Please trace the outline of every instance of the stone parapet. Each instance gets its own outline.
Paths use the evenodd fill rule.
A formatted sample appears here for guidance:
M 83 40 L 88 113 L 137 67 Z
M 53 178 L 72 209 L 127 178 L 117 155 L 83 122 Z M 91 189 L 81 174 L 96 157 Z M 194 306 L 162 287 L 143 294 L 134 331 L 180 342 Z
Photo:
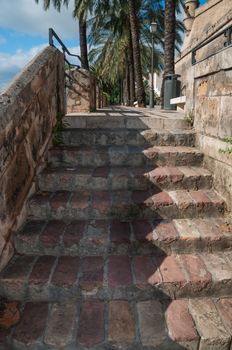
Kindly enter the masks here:
M 0 154 L 0 207 L 1 211 L 0 220 L 0 269 L 7 263 L 13 252 L 11 241 L 12 232 L 15 231 L 23 219 L 23 209 L 25 201 L 32 187 L 34 177 L 40 165 L 47 147 L 51 138 L 52 131 L 56 121 L 57 113 L 64 113 L 64 68 L 63 55 L 56 49 L 52 47 L 47 47 L 31 61 L 4 92 L 0 96 L 0 139 L 1 143 Z

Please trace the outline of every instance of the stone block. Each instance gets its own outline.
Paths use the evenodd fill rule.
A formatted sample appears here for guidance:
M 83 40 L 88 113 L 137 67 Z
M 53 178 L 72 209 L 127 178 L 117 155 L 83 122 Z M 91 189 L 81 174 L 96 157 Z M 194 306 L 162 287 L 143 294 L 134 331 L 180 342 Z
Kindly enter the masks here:
M 51 346 L 58 347 L 62 346 L 63 347 L 68 345 L 74 342 L 74 333 L 76 325 L 76 320 L 77 306 L 75 303 L 69 302 L 70 303 L 58 304 L 53 304 L 49 317 L 46 329 L 44 340 L 45 343 Z
M 81 310 L 79 320 L 79 328 L 77 336 L 77 342 L 84 347 L 90 348 L 104 341 L 105 337 L 104 316 L 104 302 L 96 300 L 97 301 L 84 301 L 81 306 Z
M 220 118 L 218 134 L 219 138 L 224 139 L 225 137 L 229 137 L 232 136 L 232 112 L 230 107 L 232 102 L 232 96 L 231 94 L 232 88 L 231 86 L 230 95 L 231 96 L 222 96 L 221 99 L 220 114 Z
M 205 300 L 191 299 L 189 302 L 189 309 L 192 316 L 196 324 L 196 327 L 201 337 L 200 342 L 199 350 L 228 350 L 230 343 L 230 335 L 225 328 L 213 302 L 210 300 Z
M 166 318 L 169 336 L 173 341 L 186 349 L 194 350 L 198 349 L 199 340 L 199 336 L 197 332 L 191 315 L 188 309 L 188 300 L 175 300 L 169 304 L 165 313 L 166 314 Z
M 135 337 L 135 323 L 133 315 L 133 311 L 128 301 L 111 301 L 109 304 L 109 333 L 108 340 L 114 344 L 121 345 L 123 346 L 133 344 Z
M 165 323 L 161 305 L 160 301 L 153 300 L 151 301 L 139 302 L 137 305 L 140 327 L 140 333 L 142 345 L 145 347 L 158 347 L 162 345 L 165 340 L 166 336 L 165 327 Z
M 19 323 L 16 327 L 14 334 L 14 339 L 18 342 L 27 346 L 31 346 L 41 339 L 45 331 L 48 314 L 48 303 L 27 303 L 23 311 L 22 317 Z M 37 320 L 34 324 L 32 321 L 36 315 Z

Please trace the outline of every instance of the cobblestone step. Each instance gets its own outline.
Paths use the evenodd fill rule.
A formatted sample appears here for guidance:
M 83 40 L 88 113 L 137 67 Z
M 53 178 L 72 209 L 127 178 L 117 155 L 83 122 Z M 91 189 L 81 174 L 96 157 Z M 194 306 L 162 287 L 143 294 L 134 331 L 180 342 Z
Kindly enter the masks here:
M 211 296 L 219 297 L 220 296 L 227 296 L 231 295 L 232 281 L 232 256 L 231 251 L 211 254 L 206 253 L 166 256 L 165 258 L 157 257 L 159 269 L 149 278 L 149 283 L 161 290 L 165 295 L 169 295 L 172 299 L 184 297 Z
M 39 219 L 61 219 L 66 220 L 89 219 L 111 219 L 118 218 L 126 220 L 135 218 L 173 219 L 203 217 L 208 216 L 220 216 L 224 213 L 225 207 L 225 202 L 214 191 L 210 190 L 188 191 L 184 190 L 164 192 L 152 191 L 93 191 L 71 192 L 67 191 L 51 192 L 43 192 L 35 195 L 28 201 L 28 214 L 30 218 Z
M 153 350 L 157 349 L 164 350 L 198 349 L 207 350 L 228 350 L 231 346 L 232 322 L 232 298 L 226 298 L 217 299 L 212 298 L 206 299 L 185 299 L 164 303 L 159 300 L 149 300 L 132 303 L 125 300 L 112 300 L 108 301 L 96 300 L 83 300 L 76 302 L 54 303 L 50 304 L 46 302 L 19 304 L 21 310 L 21 319 L 11 332 L 0 330 L 0 349 L 22 350 L 45 349 L 56 350 L 62 346 L 63 350 L 90 349 L 98 349 Z
M 48 161 L 51 166 L 69 166 L 73 167 L 77 166 L 90 167 L 123 166 L 139 167 L 148 166 L 198 166 L 202 164 L 203 154 L 196 149 L 191 147 L 178 147 L 166 146 L 152 147 L 144 149 L 140 147 L 132 146 L 99 146 L 95 147 L 81 146 L 61 146 L 50 149 L 48 156 Z
M 206 169 L 198 167 L 167 167 L 147 168 L 115 167 L 84 168 L 82 167 L 66 168 L 63 167 L 59 168 L 47 168 L 39 175 L 38 180 L 39 189 L 42 191 L 69 190 L 69 191 L 86 190 L 146 190 L 150 188 L 158 188 L 167 190 L 178 189 L 187 189 L 191 190 L 206 189 L 211 189 L 213 179 L 211 174 Z
M 194 146 L 195 142 L 195 134 L 192 130 L 188 131 L 176 130 L 172 132 L 163 131 L 152 129 L 145 130 L 123 129 L 73 129 L 67 128 L 63 133 L 63 142 L 67 145 L 92 145 L 105 146 L 103 145 L 121 146 L 125 145 L 132 146 L 138 146 L 142 147 L 147 146 Z
M 164 256 L 152 255 L 139 255 L 131 257 L 127 255 L 89 256 L 80 257 L 66 256 L 59 257 L 49 256 L 14 256 L 10 264 L 0 275 L 0 295 L 9 299 L 22 301 L 26 300 L 35 301 L 53 301 L 76 300 L 90 297 L 103 299 L 126 299 L 132 301 L 161 298 L 166 299 L 175 299 L 189 297 L 206 297 L 211 296 L 218 297 L 231 295 L 232 281 L 232 256 L 231 252 L 222 253 L 205 253 Z
M 60 221 L 33 221 L 27 222 L 23 228 L 15 236 L 14 243 L 16 250 L 19 254 L 33 255 L 74 256 L 90 256 L 99 255 L 103 256 L 112 255 L 124 255 L 128 254 L 129 256 L 154 254 L 158 255 L 187 253 L 224 251 L 232 248 L 232 226 L 224 219 L 211 219 L 184 219 L 169 221 L 158 221 L 136 220 L 128 222 L 114 221 L 101 221 L 96 220 L 90 221 L 74 221 L 67 223 Z

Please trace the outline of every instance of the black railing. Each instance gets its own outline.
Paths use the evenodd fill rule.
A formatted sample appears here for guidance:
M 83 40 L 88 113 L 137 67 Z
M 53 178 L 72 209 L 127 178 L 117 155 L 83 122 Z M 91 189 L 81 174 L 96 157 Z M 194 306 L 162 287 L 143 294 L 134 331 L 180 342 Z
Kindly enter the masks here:
M 192 65 L 194 65 L 207 59 L 213 56 L 217 53 L 231 46 L 232 44 L 232 26 L 230 23 L 230 26 L 229 26 L 207 40 L 201 44 L 196 46 L 192 51 Z M 226 39 L 224 42 L 223 48 L 211 54 L 204 58 L 197 61 L 196 58 L 197 51 L 207 45 L 220 37 L 220 36 L 224 36 Z
M 60 45 L 61 49 L 60 51 L 62 51 L 64 59 L 64 66 L 65 73 L 64 71 L 65 81 L 65 88 L 64 93 L 65 109 L 67 106 L 67 91 L 73 83 L 75 80 L 73 76 L 71 76 L 71 69 L 79 69 L 80 67 L 79 65 L 74 63 L 70 63 L 66 56 L 74 57 L 82 63 L 81 58 L 79 55 L 73 54 L 70 52 L 56 33 L 52 28 L 49 28 L 49 45 L 58 49 L 59 50 L 60 48 L 54 45 L 54 43 L 53 39 L 55 39 L 58 43 Z M 66 66 L 66 65 L 68 65 L 68 70 Z
M 61 47 L 62 51 L 64 55 L 64 59 L 66 64 L 70 67 L 75 67 L 79 69 L 81 67 L 77 64 L 70 63 L 66 56 L 67 55 L 72 57 L 76 57 L 81 63 L 81 57 L 78 55 L 70 53 L 70 52 L 56 33 L 52 28 L 49 28 L 49 45 L 55 47 L 56 47 L 54 44 L 53 38 L 55 38 L 57 42 L 58 42 Z

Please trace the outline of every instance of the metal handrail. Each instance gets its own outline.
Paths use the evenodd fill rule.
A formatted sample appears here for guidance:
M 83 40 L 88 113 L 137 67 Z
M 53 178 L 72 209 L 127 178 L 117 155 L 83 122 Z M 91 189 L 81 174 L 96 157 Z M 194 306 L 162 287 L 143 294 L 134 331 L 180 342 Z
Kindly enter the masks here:
M 215 55 L 217 53 L 214 53 L 201 60 L 197 62 L 196 59 L 196 54 L 197 50 L 198 50 L 215 40 L 222 35 L 223 35 L 226 37 L 226 41 L 224 43 L 224 47 L 222 50 L 216 51 L 218 52 L 223 50 L 226 48 L 230 47 L 232 44 L 232 26 L 230 23 L 230 25 L 221 31 L 201 44 L 198 45 L 192 49 L 192 65 L 194 65 L 207 59 L 210 57 Z
M 49 28 L 49 45 L 55 47 L 53 40 L 54 37 L 60 45 L 62 49 L 62 51 L 64 55 L 64 59 L 66 63 L 70 66 L 77 67 L 79 70 L 80 66 L 79 65 L 70 63 L 67 59 L 65 55 L 66 54 L 70 56 L 78 58 L 81 63 L 82 63 L 82 60 L 80 56 L 75 54 L 70 53 L 70 52 L 56 33 L 52 28 Z

